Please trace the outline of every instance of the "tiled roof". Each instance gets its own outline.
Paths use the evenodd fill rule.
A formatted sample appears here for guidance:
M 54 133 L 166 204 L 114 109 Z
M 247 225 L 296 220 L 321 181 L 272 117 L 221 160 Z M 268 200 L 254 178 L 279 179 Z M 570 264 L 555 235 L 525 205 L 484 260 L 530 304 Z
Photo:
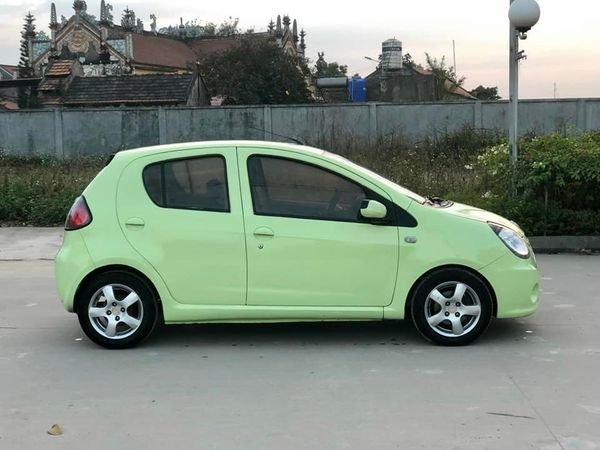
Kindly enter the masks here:
M 144 35 L 132 33 L 133 47 L 133 56 L 136 63 L 140 64 L 163 67 L 185 69 L 193 66 L 198 58 L 194 52 L 182 41 L 175 39 Z
M 17 73 L 18 69 L 18 68 L 16 65 L 0 64 L 0 67 L 9 72 L 13 73 Z
M 59 78 L 45 78 L 38 86 L 38 91 L 43 91 L 41 92 L 50 91 L 54 91 L 60 88 L 61 85 L 63 80 Z
M 17 66 L 11 65 L 6 65 L 0 64 L 0 79 L 7 78 L 16 78 L 18 69 Z
M 108 105 L 133 104 L 167 104 L 186 103 L 195 78 L 195 74 L 154 74 L 152 75 L 130 75 L 103 77 L 76 77 L 71 84 L 63 102 L 66 105 Z
M 0 98 L 0 110 L 13 110 L 18 109 L 18 106 L 16 102 L 10 99 L 4 98 Z
M 239 45 L 239 38 L 233 37 L 229 37 L 225 38 L 207 38 L 195 39 L 187 42 L 187 44 L 196 54 L 198 60 L 202 60 L 214 53 L 222 53 L 236 45 Z
M 458 96 L 463 97 L 470 100 L 477 100 L 477 98 L 470 94 L 467 90 L 460 86 L 458 86 L 450 80 L 445 80 L 445 88 L 448 93 Z M 432 76 L 433 72 L 424 68 L 421 66 L 416 65 L 409 68 L 420 75 L 428 76 Z M 381 76 L 381 70 L 382 69 L 378 68 L 366 77 L 366 79 L 377 78 Z
M 70 75 L 72 71 L 73 60 L 58 60 L 54 61 L 47 71 L 45 75 L 52 77 L 60 77 Z
M 462 87 L 451 81 L 451 80 L 447 79 L 444 83 L 446 91 L 452 94 L 463 97 L 468 98 L 466 99 L 476 100 L 476 97 L 475 97 Z M 419 66 L 413 66 L 412 68 L 414 71 L 423 75 L 431 75 L 434 73 L 431 71 L 423 68 Z
M 446 90 L 452 94 L 463 97 L 470 100 L 476 100 L 478 99 L 461 86 L 456 85 L 455 83 L 449 80 L 445 80 L 445 86 Z

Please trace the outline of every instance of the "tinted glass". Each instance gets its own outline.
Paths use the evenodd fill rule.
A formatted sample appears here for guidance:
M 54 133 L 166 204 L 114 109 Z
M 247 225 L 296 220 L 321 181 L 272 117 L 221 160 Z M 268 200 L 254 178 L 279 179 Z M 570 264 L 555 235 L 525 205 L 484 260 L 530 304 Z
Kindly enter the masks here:
M 225 161 L 221 156 L 204 157 L 174 160 L 151 165 L 145 168 L 143 173 L 144 183 L 149 196 L 158 205 L 163 207 L 228 212 L 229 208 Z
M 251 189 L 255 213 L 261 215 L 269 215 L 315 219 L 343 221 L 362 221 L 359 212 L 362 202 L 366 197 L 365 190 L 359 185 L 343 177 L 313 165 L 287 159 L 262 156 L 251 156 L 248 161 L 248 165 Z

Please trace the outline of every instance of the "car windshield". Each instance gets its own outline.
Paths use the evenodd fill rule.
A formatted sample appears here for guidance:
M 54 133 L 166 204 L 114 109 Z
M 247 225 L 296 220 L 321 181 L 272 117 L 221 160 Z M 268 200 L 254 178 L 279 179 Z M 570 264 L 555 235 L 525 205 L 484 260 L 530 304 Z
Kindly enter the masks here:
M 348 159 L 334 153 L 326 152 L 326 155 L 334 159 L 342 160 L 346 165 L 350 165 L 356 171 L 375 179 L 381 183 L 401 194 L 402 194 L 419 203 L 425 204 L 427 200 L 418 194 L 411 191 L 366 168 L 354 163 Z

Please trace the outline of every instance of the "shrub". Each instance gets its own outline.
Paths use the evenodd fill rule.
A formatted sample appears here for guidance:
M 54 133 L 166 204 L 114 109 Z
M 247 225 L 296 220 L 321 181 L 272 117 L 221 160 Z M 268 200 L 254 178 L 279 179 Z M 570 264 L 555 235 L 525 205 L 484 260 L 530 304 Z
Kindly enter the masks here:
M 483 192 L 487 200 L 475 203 L 485 204 L 490 208 L 519 222 L 528 233 L 537 235 L 578 234 L 600 234 L 600 132 L 593 132 L 572 136 L 562 136 L 556 133 L 524 140 L 519 146 L 519 161 L 514 167 L 509 164 L 507 143 L 488 148 L 478 159 L 477 172 L 479 186 L 476 191 Z
M 102 166 L 102 159 L 94 158 L 61 160 L 46 156 L 24 157 L 10 156 L 0 152 L 0 225 L 24 225 L 47 226 L 56 225 L 64 222 L 67 213 L 72 203 Z
M 438 132 L 414 145 L 396 136 L 390 142 L 382 141 L 375 147 L 356 150 L 356 146 L 337 141 L 335 151 L 422 195 L 435 195 L 490 210 L 517 222 L 530 235 L 600 235 L 600 132 L 587 133 L 574 136 L 548 135 L 523 139 L 520 145 L 520 160 L 514 167 L 509 164 L 508 147 L 503 137 L 495 132 L 465 128 L 454 133 Z M 45 156 L 25 157 L 8 156 L 0 151 L 0 225 L 54 225 L 62 223 L 71 204 L 103 165 L 105 158 L 82 158 L 63 160 Z

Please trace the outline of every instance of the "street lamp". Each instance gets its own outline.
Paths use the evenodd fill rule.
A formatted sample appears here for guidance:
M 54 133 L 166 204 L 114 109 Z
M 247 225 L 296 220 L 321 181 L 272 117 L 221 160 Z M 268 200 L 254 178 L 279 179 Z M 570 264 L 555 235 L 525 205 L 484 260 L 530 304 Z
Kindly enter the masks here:
M 527 59 L 523 51 L 519 51 L 519 39 L 527 39 L 527 33 L 538 21 L 540 17 L 540 10 L 539 6 L 535 0 L 510 0 L 509 16 L 510 24 L 510 43 L 509 66 L 509 82 L 510 86 L 509 103 L 509 122 L 510 161 L 513 165 L 518 159 L 518 64 L 521 59 Z

